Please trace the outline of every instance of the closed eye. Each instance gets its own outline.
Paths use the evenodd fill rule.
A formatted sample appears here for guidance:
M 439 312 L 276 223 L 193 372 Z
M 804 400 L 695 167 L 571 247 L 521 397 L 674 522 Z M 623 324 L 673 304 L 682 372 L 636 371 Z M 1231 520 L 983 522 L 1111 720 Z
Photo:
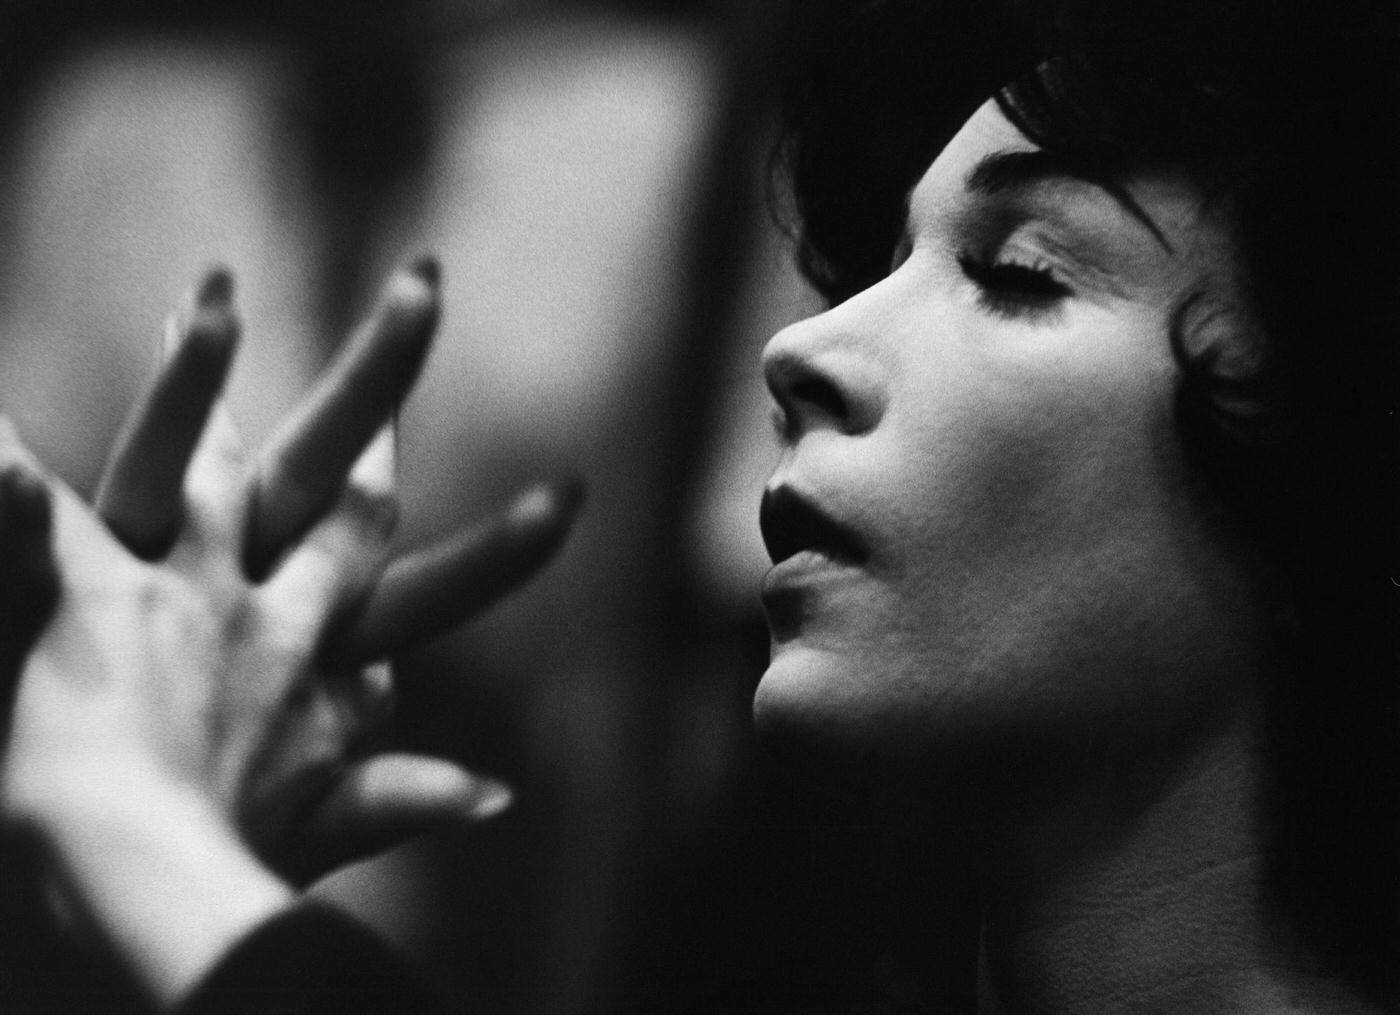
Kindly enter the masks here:
M 1046 265 L 1035 263 L 1025 263 L 1014 260 L 984 260 L 965 252 L 956 259 L 965 276 L 977 286 L 979 305 L 997 316 L 1042 321 L 1059 309 L 1061 301 L 1072 294 L 1070 288 Z

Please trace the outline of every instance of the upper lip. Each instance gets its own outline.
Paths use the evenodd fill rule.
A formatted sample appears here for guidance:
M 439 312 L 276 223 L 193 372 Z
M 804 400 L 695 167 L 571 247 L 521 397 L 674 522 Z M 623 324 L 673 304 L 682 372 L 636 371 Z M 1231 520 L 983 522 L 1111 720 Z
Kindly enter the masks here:
M 817 550 L 837 561 L 859 564 L 869 555 L 865 544 L 853 530 L 835 520 L 810 500 L 789 487 L 784 486 L 764 491 L 760 509 L 760 527 L 770 558 L 775 565 L 804 550 Z

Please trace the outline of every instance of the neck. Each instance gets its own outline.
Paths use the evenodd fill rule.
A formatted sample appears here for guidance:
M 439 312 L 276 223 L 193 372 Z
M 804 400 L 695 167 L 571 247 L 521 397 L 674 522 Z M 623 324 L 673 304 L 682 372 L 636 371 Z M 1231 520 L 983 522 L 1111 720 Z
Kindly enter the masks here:
M 982 1011 L 999 1015 L 1048 1015 L 1135 1010 L 1158 1012 L 1361 1010 L 1345 1004 L 1321 983 L 1301 977 L 1295 956 L 1285 960 L 1267 919 L 1262 896 L 1266 859 L 1261 820 L 1263 772 L 1254 717 L 1240 716 L 1198 740 L 1187 757 L 1151 787 L 1122 788 L 1113 777 L 1079 780 L 1085 790 L 1075 801 L 1024 802 L 983 814 L 975 828 L 984 906 L 979 984 Z

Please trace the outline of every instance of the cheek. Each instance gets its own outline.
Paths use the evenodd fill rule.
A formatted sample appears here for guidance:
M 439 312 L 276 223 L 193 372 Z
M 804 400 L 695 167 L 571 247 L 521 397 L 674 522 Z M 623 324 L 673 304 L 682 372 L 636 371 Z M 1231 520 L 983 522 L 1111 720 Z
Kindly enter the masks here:
M 978 361 L 943 369 L 938 379 L 901 390 L 879 461 L 883 490 L 898 518 L 891 553 L 902 556 L 911 580 L 944 574 L 944 588 L 955 588 L 984 571 L 1010 569 L 1020 575 L 1043 568 L 1037 562 L 1079 554 L 1166 509 L 1172 487 L 1181 481 L 1170 397 L 1175 376 L 1170 365 L 1058 358 L 1047 354 L 1028 362 Z
M 1064 376 L 1060 395 L 1049 392 L 971 411 L 963 434 L 968 446 L 949 471 L 930 466 L 919 499 L 939 504 L 909 566 L 907 609 L 934 622 L 923 627 L 924 640 L 905 646 L 924 657 L 933 680 L 985 705 L 993 697 L 999 706 L 1034 725 L 1054 721 L 1097 722 L 1107 715 L 1138 718 L 1124 730 L 1180 709 L 1195 710 L 1213 693 L 1213 667 L 1201 658 L 1218 640 L 1217 622 L 1236 584 L 1213 523 L 1214 510 L 1198 493 L 1182 457 L 1172 406 L 1173 376 L 1123 373 L 1106 383 L 1102 377 Z
M 874 580 L 829 629 L 832 637 L 776 658 L 755 702 L 760 727 L 834 740 L 922 750 L 931 737 L 951 745 L 969 736 L 1113 720 L 1129 731 L 1139 719 L 1195 704 L 1211 693 L 1208 679 L 1190 686 L 1173 671 L 1211 637 L 1212 555 L 1182 463 L 1172 413 L 1173 367 L 1153 359 L 1076 362 L 1067 358 L 1030 365 L 969 361 L 908 369 L 882 426 L 844 463 L 847 484 L 864 492 L 882 535 L 873 555 Z

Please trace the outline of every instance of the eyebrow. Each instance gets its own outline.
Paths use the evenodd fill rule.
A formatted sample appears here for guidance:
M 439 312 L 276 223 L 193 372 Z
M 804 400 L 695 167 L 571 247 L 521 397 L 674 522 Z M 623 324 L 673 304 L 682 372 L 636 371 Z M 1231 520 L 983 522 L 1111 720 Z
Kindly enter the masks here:
M 1104 174 L 1055 152 L 1038 149 L 1001 151 L 982 158 L 967 174 L 964 184 L 969 192 L 988 195 L 1030 186 L 1048 179 L 1065 178 L 1082 181 L 1103 190 L 1130 215 L 1144 226 L 1169 254 L 1174 250 L 1158 226 L 1121 184 Z

